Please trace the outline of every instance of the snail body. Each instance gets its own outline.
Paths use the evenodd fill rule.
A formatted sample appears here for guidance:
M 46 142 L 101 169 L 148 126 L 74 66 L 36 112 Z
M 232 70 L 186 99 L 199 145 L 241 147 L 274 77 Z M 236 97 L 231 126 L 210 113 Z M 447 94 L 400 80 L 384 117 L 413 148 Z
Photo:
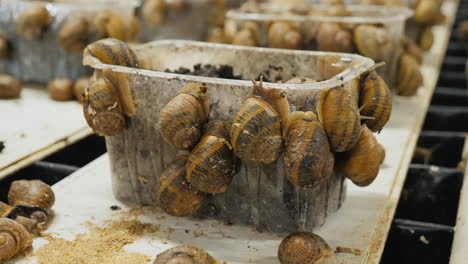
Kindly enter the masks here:
M 279 22 L 274 22 L 269 26 L 268 33 L 268 41 L 269 47 L 273 48 L 294 49 L 300 49 L 303 44 L 303 38 L 297 27 L 296 27 L 290 23 L 286 22 L 278 21 Z
M 192 246 L 183 245 L 169 249 L 159 254 L 153 264 L 225 264 L 227 263 L 213 257 L 209 254 L 203 250 Z
M 420 71 L 420 68 L 418 62 L 411 55 L 407 54 L 403 54 L 400 58 L 399 63 L 399 67 L 397 73 L 397 91 L 398 95 L 405 96 L 411 96 L 416 94 L 417 90 L 423 83 L 423 77 Z
M 51 22 L 52 18 L 49 12 L 45 6 L 35 5 L 19 14 L 15 22 L 16 33 L 20 36 L 27 40 L 31 40 L 36 39 L 41 37 L 47 27 Z
M 357 185 L 362 187 L 370 185 L 374 181 L 378 174 L 380 165 L 383 161 L 385 156 L 385 150 L 377 141 L 377 140 L 371 131 L 364 125 L 360 136 L 356 145 L 344 155 L 342 162 L 343 171 L 346 177 L 351 180 Z
M 17 180 L 12 183 L 10 189 L 8 193 L 8 200 L 9 204 L 14 206 L 19 205 L 41 208 L 45 210 L 49 210 L 55 202 L 55 195 L 53 191 L 50 186 L 39 180 Z
M 71 53 L 80 52 L 83 50 L 87 43 L 88 39 L 88 24 L 87 20 L 83 17 L 76 17 L 66 21 L 62 26 L 58 34 L 59 42 L 66 51 Z
M 188 83 L 179 91 L 177 95 L 168 102 L 161 111 L 158 125 L 161 133 L 166 142 L 167 142 L 177 149 L 192 149 L 197 143 L 201 136 L 201 130 L 208 116 L 209 110 L 209 100 L 206 93 L 207 87 L 197 83 Z
M 350 53 L 354 51 L 353 37 L 351 33 L 345 29 L 341 28 L 339 24 L 335 23 L 321 23 L 318 28 L 317 35 L 317 42 L 318 50 L 323 51 L 341 52 Z
M 24 226 L 13 220 L 6 218 L 0 218 L 0 263 L 3 263 L 7 261 L 12 258 L 25 249 L 31 246 L 32 242 L 31 236 L 28 231 Z
M 247 163 L 258 165 L 262 165 L 269 164 L 277 160 L 283 147 L 283 141 L 281 127 L 289 114 L 289 104 L 283 91 L 271 89 L 265 89 L 261 80 L 259 84 L 254 81 L 254 85 L 248 97 L 240 107 L 233 121 L 230 132 L 231 143 L 237 156 Z
M 317 120 L 317 117 L 311 112 L 293 112 L 289 118 L 288 125 L 285 129 L 285 133 L 287 136 L 287 144 L 283 161 L 283 165 L 285 173 L 289 180 L 296 186 L 303 189 L 309 189 L 318 186 L 331 176 L 333 170 L 334 158 L 330 150 L 327 136 L 321 125 Z
M 221 193 L 226 191 L 234 175 L 235 156 L 231 147 L 229 137 L 229 127 L 227 122 L 219 121 L 212 121 L 208 123 L 205 135 L 201 139 L 197 146 L 195 146 L 187 160 L 187 180 L 193 188 L 206 193 Z
M 191 215 L 200 209 L 207 198 L 205 194 L 191 187 L 186 178 L 186 161 L 189 154 L 188 151 L 179 151 L 176 158 L 175 162 L 170 165 L 163 172 L 160 177 L 160 187 L 157 193 L 157 199 L 161 208 L 169 214 L 173 216 L 186 216 Z
M 0 98 L 15 98 L 20 96 L 22 89 L 22 85 L 20 81 L 12 76 L 7 74 L 0 74 Z
M 362 86 L 361 88 L 359 104 L 361 107 L 360 115 L 370 117 L 374 119 L 366 120 L 366 124 L 369 129 L 374 132 L 380 131 L 384 126 L 387 122 L 390 116 L 392 108 L 392 96 L 390 91 L 384 80 L 373 70 L 363 81 L 361 84 Z
M 358 26 L 354 30 L 353 37 L 356 47 L 360 54 L 371 58 L 377 61 L 381 61 L 388 57 L 393 47 L 389 32 L 385 28 L 379 27 L 372 25 L 367 25 L 363 24 Z
M 289 235 L 282 240 L 278 250 L 278 258 L 281 264 L 337 264 L 333 249 L 327 244 L 327 242 L 317 235 L 309 232 L 297 232 Z

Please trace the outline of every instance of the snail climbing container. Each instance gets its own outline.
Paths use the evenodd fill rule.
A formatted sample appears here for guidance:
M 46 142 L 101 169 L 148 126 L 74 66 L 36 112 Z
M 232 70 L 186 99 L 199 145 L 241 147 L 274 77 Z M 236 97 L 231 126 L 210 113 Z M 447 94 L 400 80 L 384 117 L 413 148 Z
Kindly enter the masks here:
M 190 83 L 197 83 L 206 87 L 206 93 L 210 101 L 208 120 L 222 120 L 232 122 L 253 85 L 248 76 L 265 76 L 265 80 L 273 80 L 273 82 L 263 82 L 263 87 L 281 92 L 288 100 L 292 111 L 311 111 L 316 108 L 320 91 L 329 88 L 341 86 L 350 91 L 354 89 L 357 79 L 374 65 L 373 60 L 358 55 L 348 54 L 246 47 L 179 40 L 153 41 L 135 48 L 136 55 L 151 63 L 142 69 L 105 64 L 96 59 L 88 60 L 97 73 L 111 71 L 127 79 L 136 108 L 136 115 L 126 116 L 126 127 L 115 136 L 107 136 L 106 141 L 111 167 L 114 194 L 120 201 L 139 206 L 148 205 L 158 205 L 156 197 L 164 170 L 173 164 L 176 154 L 175 149 L 164 140 L 158 124 L 165 105 L 175 97 L 180 89 Z M 285 232 L 296 230 L 309 230 L 324 223 L 329 215 L 339 209 L 345 197 L 346 187 L 343 175 L 338 168 L 334 168 L 332 176 L 319 186 L 308 190 L 301 190 L 292 185 L 283 172 L 283 164 L 281 156 L 276 162 L 262 166 L 250 165 L 237 158 L 235 174 L 226 192 L 210 195 L 203 208 L 197 212 L 197 216 L 213 217 L 230 224 L 251 226 L 258 230 Z M 239 79 L 230 79 L 207 77 L 186 74 L 168 73 L 181 69 L 201 68 L 197 64 L 214 66 L 230 66 L 233 70 L 232 75 Z M 325 65 L 321 59 L 331 55 L 346 67 L 334 77 L 326 76 L 322 69 Z M 297 76 L 314 79 L 319 82 L 301 84 L 279 83 L 274 82 L 288 80 Z M 351 96 L 350 104 L 356 104 L 357 97 Z
M 130 27 L 129 21 L 133 15 L 135 5 L 134 1 L 118 0 L 86 0 L 82 1 L 62 0 L 57 0 L 52 3 L 44 1 L 0 0 L 0 38 L 8 43 L 6 55 L 0 59 L 0 72 L 12 74 L 17 78 L 26 81 L 45 83 L 55 78 L 66 77 L 74 80 L 89 74 L 82 65 L 82 50 L 86 44 L 95 40 L 93 21 L 101 10 L 110 10 L 113 14 L 117 14 L 125 27 Z M 71 33 L 61 41 L 60 36 L 63 26 L 69 21 L 73 21 L 79 19 L 74 25 L 69 27 L 70 30 L 85 30 L 89 34 L 81 35 Z M 77 41 L 84 41 L 83 46 L 78 46 Z M 69 48 L 68 52 L 65 47 Z
M 378 62 L 384 61 L 386 65 L 378 70 L 390 87 L 394 87 L 400 41 L 405 31 L 405 21 L 412 15 L 412 11 L 406 7 L 384 7 L 357 5 L 346 5 L 346 15 L 337 15 L 325 14 L 330 11 L 330 6 L 320 4 L 295 8 L 294 6 L 279 4 L 261 4 L 251 10 L 242 8 L 228 11 L 225 22 L 225 31 L 228 39 L 234 37 L 247 27 L 257 33 L 254 33 L 256 40 L 249 44 L 243 44 L 268 47 L 340 52 L 355 53 L 371 58 Z

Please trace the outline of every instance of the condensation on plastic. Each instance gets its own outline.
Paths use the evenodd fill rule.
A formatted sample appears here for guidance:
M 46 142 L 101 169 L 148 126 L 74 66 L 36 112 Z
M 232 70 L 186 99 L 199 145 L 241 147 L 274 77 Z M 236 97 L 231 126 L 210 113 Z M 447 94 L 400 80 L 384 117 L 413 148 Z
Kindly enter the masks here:
M 105 138 L 110 159 L 114 194 L 120 200 L 127 203 L 139 205 L 157 205 L 156 192 L 159 187 L 159 175 L 175 158 L 175 150 L 162 139 L 157 123 L 161 110 L 176 94 L 181 87 L 190 82 L 204 83 L 208 88 L 210 103 L 209 120 L 232 120 L 252 86 L 252 82 L 243 80 L 232 80 L 179 74 L 165 73 L 165 69 L 174 70 L 180 67 L 192 68 L 195 64 L 232 65 L 235 75 L 240 75 L 246 80 L 248 75 L 257 76 L 268 71 L 271 78 L 280 77 L 285 81 L 294 76 L 306 77 L 318 80 L 323 79 L 316 67 L 317 59 L 322 55 L 331 54 L 326 52 L 298 51 L 245 47 L 189 41 L 166 40 L 152 42 L 136 48 L 137 55 L 151 62 L 151 70 L 146 70 L 101 64 L 97 61 L 91 66 L 97 69 L 110 68 L 114 71 L 124 73 L 129 80 L 133 98 L 137 107 L 137 114 L 127 119 L 127 127 L 121 134 Z M 238 161 L 234 178 L 226 193 L 214 195 L 197 216 L 211 216 L 231 224 L 249 225 L 258 230 L 281 232 L 300 230 L 309 230 L 324 223 L 328 215 L 338 210 L 345 197 L 345 186 L 343 177 L 337 170 L 328 181 L 314 189 L 305 191 L 299 190 L 288 181 L 283 172 L 282 157 L 275 163 L 262 167 L 252 166 Z M 315 83 L 297 85 L 264 82 L 265 87 L 285 90 L 293 111 L 315 110 L 318 92 L 322 89 L 340 86 L 347 87 L 374 64 L 372 60 L 358 55 L 336 53 L 347 66 L 347 69 L 333 78 Z
M 92 20 L 99 10 L 109 9 L 118 14 L 126 21 L 130 21 L 130 18 L 133 14 L 135 4 L 131 1 L 121 0 L 81 0 L 79 1 L 67 0 L 56 1 L 52 3 L 40 1 L 0 0 L 0 29 L 5 35 L 12 47 L 12 55 L 7 59 L 0 59 L 0 71 L 11 74 L 24 81 L 30 81 L 34 82 L 45 83 L 55 78 L 64 77 L 69 78 L 74 80 L 84 75 L 90 75 L 82 65 L 82 52 L 70 53 L 66 52 L 58 42 L 58 33 L 62 25 L 67 19 L 78 16 L 82 16 Z M 26 40 L 17 35 L 15 29 L 15 20 L 21 12 L 35 5 L 40 5 L 45 6 L 53 17 L 53 21 L 40 39 L 32 40 Z

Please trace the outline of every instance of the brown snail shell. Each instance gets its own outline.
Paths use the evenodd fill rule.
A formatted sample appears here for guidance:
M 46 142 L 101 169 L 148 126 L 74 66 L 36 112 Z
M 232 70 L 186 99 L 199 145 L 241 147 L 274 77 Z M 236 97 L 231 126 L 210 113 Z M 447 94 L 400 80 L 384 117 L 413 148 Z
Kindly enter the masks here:
M 161 24 L 164 23 L 165 18 L 166 14 L 166 1 L 164 0 L 146 0 L 143 5 L 142 9 L 141 10 L 144 21 L 149 24 L 154 25 L 156 26 Z
M 433 44 L 434 40 L 434 35 L 431 26 L 427 26 L 422 29 L 420 33 L 418 42 L 419 46 L 423 51 L 427 51 L 430 50 Z
M 20 81 L 12 76 L 7 74 L 1 74 L 0 72 L 0 98 L 15 98 L 20 96 L 22 89 L 22 85 Z
M 161 208 L 169 214 L 173 216 L 188 216 L 193 214 L 200 209 L 207 198 L 205 194 L 190 186 L 186 179 L 186 163 L 189 153 L 188 151 L 179 151 L 176 158 L 175 162 L 170 165 L 163 172 L 160 177 L 160 187 L 157 194 L 157 199 Z
M 193 188 L 206 193 L 222 193 L 226 191 L 234 175 L 235 156 L 230 144 L 229 133 L 230 123 L 222 121 L 212 121 L 207 124 L 206 132 L 198 144 L 192 151 L 187 161 L 187 180 Z
M 197 83 L 188 83 L 179 91 L 177 95 L 168 102 L 161 111 L 159 119 L 159 128 L 162 135 L 166 142 L 170 144 L 177 149 L 192 149 L 198 142 L 201 136 L 201 130 L 207 119 L 209 111 L 209 100 L 206 93 L 207 87 Z
M 139 20 L 138 17 L 134 16 L 132 16 L 130 26 L 129 36 L 129 40 L 134 40 L 138 35 L 141 31 L 141 25 Z
M 327 242 L 317 235 L 309 232 L 297 232 L 289 235 L 282 240 L 278 250 L 278 258 L 281 264 L 337 264 L 333 249 L 327 244 Z
M 295 112 L 290 115 L 285 132 L 287 139 L 286 147 L 283 162 L 284 171 L 289 180 L 296 186 L 303 189 L 307 189 L 315 187 L 321 184 L 330 177 L 333 171 L 334 157 L 330 151 L 330 147 L 327 136 L 321 125 L 318 121 L 316 116 L 311 112 Z
M 7 204 L 0 201 L 0 218 L 7 217 L 9 217 L 14 211 L 14 207 L 11 206 Z
M 209 254 L 203 250 L 192 246 L 183 245 L 169 249 L 159 254 L 153 264 L 225 264 L 227 263 L 213 257 Z
M 93 21 L 94 30 L 96 31 L 96 39 L 100 39 L 108 37 L 106 28 L 111 16 L 113 15 L 113 12 L 109 9 L 102 9 L 101 11 L 100 9 L 94 18 Z
M 211 29 L 209 34 L 206 40 L 206 42 L 215 43 L 229 43 L 229 41 L 227 37 L 225 36 L 224 29 L 220 27 L 215 27 Z
M 130 30 L 129 30 L 120 16 L 116 15 L 111 15 L 108 22 L 106 25 L 106 32 L 108 37 L 111 38 L 117 39 L 123 41 L 128 41 L 129 37 L 128 36 L 132 33 L 130 28 Z
M 415 43 L 410 39 L 406 37 L 402 40 L 403 50 L 414 58 L 415 58 L 418 63 L 421 64 L 423 59 L 423 50 Z
M 360 96 L 359 105 L 361 106 L 360 115 L 370 117 L 374 119 L 366 120 L 366 124 L 369 129 L 374 132 L 380 131 L 384 126 L 387 122 L 390 116 L 392 108 L 392 96 L 390 91 L 387 85 L 383 79 L 373 70 L 362 82 L 362 87 L 360 92 Z
M 231 143 L 237 156 L 247 163 L 258 165 L 262 165 L 269 164 L 277 160 L 283 147 L 283 141 L 281 127 L 289 114 L 289 104 L 286 97 L 286 94 L 282 91 L 274 89 L 267 89 L 263 87 L 262 79 L 259 84 L 252 80 L 254 84 L 252 89 L 248 97 L 240 107 L 233 121 L 230 132 Z
M 72 99 L 73 97 L 73 92 L 72 88 L 74 83 L 70 80 L 66 78 L 58 78 L 53 80 L 52 80 L 47 84 L 47 88 L 49 93 L 50 98 L 57 101 L 67 101 Z
M 68 20 L 63 24 L 58 34 L 59 42 L 66 51 L 70 53 L 79 52 L 83 50 L 86 45 L 88 41 L 88 24 L 87 20 L 83 17 L 76 17 Z
M 27 40 L 31 40 L 35 39 L 40 38 L 47 27 L 51 22 L 52 18 L 49 12 L 46 7 L 38 5 L 34 5 L 19 14 L 16 19 L 15 23 L 16 33 L 23 38 Z
M 6 218 L 0 218 L 0 263 L 3 263 L 9 260 L 25 249 L 31 246 L 32 242 L 31 236 L 26 228 L 22 225 L 13 220 Z
M 353 181 L 357 185 L 362 187 L 370 185 L 374 181 L 378 174 L 380 165 L 383 161 L 385 156 L 385 150 L 377 141 L 377 140 L 371 131 L 364 125 L 360 136 L 356 145 L 343 156 L 342 165 L 343 172 L 347 178 Z
M 323 51 L 341 52 L 350 53 L 354 51 L 353 37 L 351 33 L 347 30 L 343 28 L 337 23 L 325 23 L 327 22 L 319 24 L 321 25 L 318 27 L 317 36 L 317 44 L 318 50 Z
M 277 22 L 273 22 L 270 26 L 268 30 L 268 43 L 269 47 L 273 48 L 292 49 L 300 49 L 303 44 L 303 39 L 302 35 L 295 25 L 294 27 L 291 23 L 279 21 Z
M 89 77 L 82 77 L 75 81 L 75 82 L 72 89 L 74 97 L 75 97 L 78 102 L 82 103 L 82 97 L 86 89 L 89 85 Z
M 411 96 L 416 94 L 417 90 L 423 83 L 423 77 L 420 71 L 420 67 L 416 60 L 412 56 L 407 54 L 403 54 L 399 61 L 399 66 L 397 74 L 397 91 L 398 95 L 405 96 Z
M 317 69 L 320 74 L 322 78 L 320 79 L 325 80 L 329 79 L 345 70 L 346 68 L 340 57 L 335 55 L 320 55 L 317 61 Z
M 110 64 L 124 66 L 128 67 L 139 68 L 139 61 L 137 55 L 129 45 L 117 39 L 107 38 L 94 42 L 90 44 L 84 49 L 83 54 L 83 64 L 88 65 L 92 64 L 92 58 L 98 59 L 101 63 Z
M 386 59 L 389 55 L 393 48 L 392 41 L 390 37 L 390 33 L 384 28 L 371 25 L 367 25 L 363 24 L 356 27 L 353 34 L 354 42 L 359 53 L 363 55 L 371 58 L 377 61 L 381 61 Z
M 55 202 L 55 195 L 53 191 L 49 185 L 45 183 L 40 180 L 17 180 L 12 183 L 8 195 L 8 201 L 10 205 L 14 206 L 21 205 L 25 206 L 43 208 L 41 209 L 47 210 L 51 209 L 51 208 Z
M 1 33 L 0 34 L 0 59 L 3 59 L 8 58 L 10 51 L 10 44 L 7 38 Z
M 321 91 L 317 108 L 318 117 L 326 132 L 333 152 L 343 152 L 352 148 L 358 140 L 361 131 L 360 120 L 360 116 L 357 107 L 357 103 L 353 101 L 353 97 L 347 90 L 342 87 L 335 87 Z
M 251 30 L 247 29 L 244 28 L 238 32 L 233 36 L 232 43 L 233 45 L 248 46 L 254 47 L 258 45 L 258 44 L 255 40 L 255 38 Z
M 440 11 L 440 4 L 438 0 L 419 0 L 415 8 L 414 13 L 413 19 L 416 23 L 421 24 L 428 24 L 432 23 L 437 16 Z

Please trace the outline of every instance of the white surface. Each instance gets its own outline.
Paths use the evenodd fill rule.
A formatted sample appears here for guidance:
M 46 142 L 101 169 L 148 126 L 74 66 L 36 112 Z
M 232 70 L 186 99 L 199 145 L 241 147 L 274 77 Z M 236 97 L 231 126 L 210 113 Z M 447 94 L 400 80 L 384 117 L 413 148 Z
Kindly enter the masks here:
M 81 105 L 75 101 L 63 102 L 54 101 L 48 97 L 47 89 L 39 86 L 35 87 L 30 85 L 25 85 L 20 98 L 8 100 L 4 99 L 0 100 L 0 141 L 5 141 L 5 148 L 0 154 L 0 179 L 13 172 L 58 150 L 70 144 L 83 137 L 92 133 L 91 129 L 87 125 L 83 115 Z

